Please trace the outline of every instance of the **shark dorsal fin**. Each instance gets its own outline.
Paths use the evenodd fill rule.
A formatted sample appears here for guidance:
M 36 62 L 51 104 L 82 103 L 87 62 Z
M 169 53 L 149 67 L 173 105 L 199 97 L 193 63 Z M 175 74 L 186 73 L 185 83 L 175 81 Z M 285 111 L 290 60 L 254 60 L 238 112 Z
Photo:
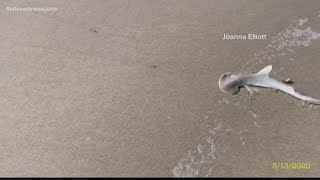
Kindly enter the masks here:
M 272 69 L 272 65 L 269 65 L 267 66 L 258 72 L 257 74 L 262 75 L 269 76 L 269 72 L 270 73 Z

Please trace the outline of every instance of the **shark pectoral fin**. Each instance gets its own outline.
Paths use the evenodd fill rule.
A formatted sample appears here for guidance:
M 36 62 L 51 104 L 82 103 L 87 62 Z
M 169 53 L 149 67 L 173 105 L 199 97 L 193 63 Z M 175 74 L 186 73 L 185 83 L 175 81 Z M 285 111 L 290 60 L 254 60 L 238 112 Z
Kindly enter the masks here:
M 249 91 L 250 95 L 253 95 L 254 92 L 259 92 L 258 88 L 254 87 L 247 86 L 243 86 Z
M 269 72 L 270 73 L 272 69 L 272 65 L 269 65 L 267 66 L 258 72 L 257 74 L 262 75 L 269 76 Z

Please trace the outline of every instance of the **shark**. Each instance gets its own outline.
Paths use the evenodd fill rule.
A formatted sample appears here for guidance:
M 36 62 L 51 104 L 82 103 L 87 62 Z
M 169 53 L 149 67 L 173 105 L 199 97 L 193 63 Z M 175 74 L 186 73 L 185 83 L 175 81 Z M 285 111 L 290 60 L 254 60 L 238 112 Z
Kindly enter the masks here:
M 232 74 L 228 72 L 222 74 L 219 79 L 219 87 L 223 92 L 228 94 L 235 95 L 239 93 L 241 88 L 246 88 L 250 93 L 252 95 L 254 91 L 258 91 L 258 88 L 265 88 L 274 89 L 285 93 L 303 101 L 310 104 L 320 105 L 320 100 L 309 97 L 298 92 L 291 86 L 286 83 L 270 77 L 269 75 L 272 69 L 272 65 L 268 65 L 258 72 L 250 74 Z

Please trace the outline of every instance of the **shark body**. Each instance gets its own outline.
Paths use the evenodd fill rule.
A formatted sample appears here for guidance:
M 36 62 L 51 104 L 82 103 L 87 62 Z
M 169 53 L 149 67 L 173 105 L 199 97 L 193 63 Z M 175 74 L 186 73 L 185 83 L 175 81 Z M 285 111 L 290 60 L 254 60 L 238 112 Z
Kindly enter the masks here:
M 320 105 L 320 100 L 309 97 L 301 94 L 295 91 L 295 89 L 291 86 L 285 83 L 269 77 L 269 75 L 272 69 L 272 65 L 268 65 L 270 66 L 267 66 L 257 73 L 251 74 L 243 74 L 233 75 L 229 72 L 222 74 L 220 78 L 219 79 L 219 86 L 222 91 L 226 93 L 234 95 L 238 93 L 239 92 L 241 87 L 245 87 L 251 94 L 254 90 L 255 87 L 268 88 L 276 89 L 308 103 L 313 104 Z

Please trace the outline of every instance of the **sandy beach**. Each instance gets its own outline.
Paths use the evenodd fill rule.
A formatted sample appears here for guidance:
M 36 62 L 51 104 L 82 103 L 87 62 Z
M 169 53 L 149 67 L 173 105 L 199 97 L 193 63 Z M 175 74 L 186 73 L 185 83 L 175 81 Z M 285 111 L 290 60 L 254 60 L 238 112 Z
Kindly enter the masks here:
M 244 88 L 239 94 L 232 96 L 221 91 L 218 85 L 219 78 L 224 72 L 241 73 L 255 73 L 269 65 L 273 66 L 270 76 L 277 79 L 290 78 L 296 82 L 292 85 L 297 91 L 320 100 L 320 0 L 305 1 L 297 0 L 266 1 L 250 0 L 235 1 L 229 0 L 161 0 L 157 1 L 141 0 L 82 0 L 41 1 L 33 0 L 15 1 L 7 0 L 0 2 L 0 137 L 0 176 L 73 176 L 77 177 L 96 176 L 115 177 L 119 176 L 150 177 L 189 177 L 204 176 L 215 177 L 252 176 L 256 177 L 283 176 L 320 176 L 320 106 L 310 105 L 281 92 L 263 89 L 251 96 Z M 55 7 L 56 11 L 18 11 L 13 7 Z

